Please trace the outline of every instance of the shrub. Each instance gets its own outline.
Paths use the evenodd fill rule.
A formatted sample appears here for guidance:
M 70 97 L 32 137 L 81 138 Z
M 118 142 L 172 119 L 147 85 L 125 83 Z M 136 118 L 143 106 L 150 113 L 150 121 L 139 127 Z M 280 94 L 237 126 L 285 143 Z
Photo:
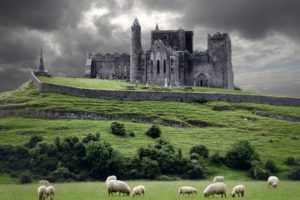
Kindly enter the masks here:
M 278 172 L 278 168 L 275 163 L 274 161 L 270 160 L 268 160 L 265 164 L 265 168 L 268 170 L 273 173 Z
M 29 148 L 34 148 L 37 144 L 37 143 L 42 141 L 43 140 L 42 136 L 38 135 L 33 135 L 27 143 L 25 143 L 25 146 Z
M 78 178 L 74 173 L 70 172 L 68 168 L 64 167 L 60 167 L 55 170 L 56 171 L 51 172 L 47 178 L 50 182 L 58 182 L 73 181 L 78 179 Z
M 129 131 L 129 136 L 134 137 L 135 137 L 135 134 L 132 130 L 130 133 Z
M 284 162 L 285 164 L 290 165 L 299 165 L 300 161 L 299 163 L 294 157 L 287 157 Z
M 22 173 L 20 176 L 19 181 L 20 184 L 25 184 L 33 182 L 32 181 L 30 174 L 26 173 Z
M 296 167 L 292 169 L 288 174 L 288 178 L 292 180 L 296 180 L 299 181 L 300 179 L 300 167 Z
M 94 141 L 100 141 L 100 135 L 101 134 L 97 133 L 94 135 L 89 133 L 89 134 L 85 136 L 82 140 L 83 143 L 88 143 Z
M 249 169 L 253 166 L 250 164 L 254 161 L 259 160 L 259 156 L 256 152 L 254 148 L 252 147 L 248 141 L 244 140 L 245 141 L 239 141 L 234 144 L 233 145 L 231 149 L 226 153 L 225 160 L 225 164 L 230 167 L 232 168 L 248 170 Z
M 195 160 L 190 160 L 187 165 L 185 170 L 186 172 L 186 174 L 187 178 L 192 179 L 203 179 L 207 176 L 205 176 L 205 172 L 203 168 L 203 167 L 199 161 Z
M 190 150 L 190 154 L 194 153 L 199 155 L 200 156 L 204 158 L 207 158 L 209 154 L 208 148 L 206 146 L 202 145 L 195 145 L 197 146 L 193 146 Z
M 257 161 L 256 163 L 255 161 L 252 167 L 249 172 L 250 172 L 250 177 L 251 177 L 255 179 L 261 180 L 265 180 L 269 177 L 270 173 L 267 169 L 265 169 L 263 164 L 261 162 Z
M 219 155 L 219 153 L 215 153 L 215 154 L 211 156 L 209 161 L 214 164 L 216 165 L 220 165 L 224 162 L 224 158 Z
M 159 138 L 161 135 L 161 131 L 159 127 L 160 126 L 154 125 L 153 125 L 147 130 L 146 135 L 148 135 L 150 137 L 155 138 Z
M 115 135 L 124 136 L 126 133 L 125 129 L 124 124 L 116 122 L 112 122 L 110 129 L 111 127 L 111 133 Z

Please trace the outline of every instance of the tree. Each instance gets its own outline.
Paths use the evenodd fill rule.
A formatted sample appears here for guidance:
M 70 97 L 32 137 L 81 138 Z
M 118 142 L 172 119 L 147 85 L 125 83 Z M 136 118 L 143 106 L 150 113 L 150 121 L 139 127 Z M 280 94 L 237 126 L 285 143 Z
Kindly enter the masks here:
M 126 134 L 126 130 L 125 129 L 124 124 L 116 122 L 112 122 L 111 125 L 111 133 L 115 135 L 122 136 L 124 136 Z
M 161 135 L 161 131 L 159 127 L 160 126 L 154 125 L 153 125 L 147 130 L 146 135 L 153 138 L 159 138 Z
M 233 145 L 231 149 L 226 153 L 225 158 L 225 164 L 230 167 L 238 169 L 248 170 L 252 167 L 251 163 L 256 160 L 260 160 L 258 155 L 255 150 L 250 144 L 248 141 L 242 140 L 244 141 L 239 141 L 234 144 Z
M 208 148 L 206 146 L 199 144 L 200 145 L 193 146 L 190 150 L 190 154 L 194 153 L 199 155 L 204 158 L 207 158 L 209 154 Z

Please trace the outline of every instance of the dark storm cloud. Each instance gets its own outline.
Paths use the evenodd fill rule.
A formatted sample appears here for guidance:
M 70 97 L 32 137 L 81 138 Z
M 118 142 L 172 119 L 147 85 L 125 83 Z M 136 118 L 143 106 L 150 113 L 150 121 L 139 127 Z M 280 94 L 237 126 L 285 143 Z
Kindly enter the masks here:
M 271 31 L 276 31 L 282 33 L 299 40 L 300 30 L 300 11 L 299 13 L 300 4 L 300 0 L 191 0 L 187 1 L 177 0 L 170 0 L 162 1 L 156 0 L 154 1 L 143 1 L 145 6 L 149 7 L 156 10 L 161 11 L 172 8 L 176 12 L 183 13 L 182 23 L 189 28 L 193 28 L 196 26 L 205 26 L 224 31 L 232 31 L 232 30 L 240 32 L 245 37 L 255 39 L 263 38 Z
M 44 29 L 49 30 L 57 27 L 57 23 L 61 17 L 67 5 L 67 1 L 65 0 L 6 0 L 1 0 L 0 13 L 0 25 L 5 26 L 15 26 L 19 27 L 19 26 L 37 29 Z

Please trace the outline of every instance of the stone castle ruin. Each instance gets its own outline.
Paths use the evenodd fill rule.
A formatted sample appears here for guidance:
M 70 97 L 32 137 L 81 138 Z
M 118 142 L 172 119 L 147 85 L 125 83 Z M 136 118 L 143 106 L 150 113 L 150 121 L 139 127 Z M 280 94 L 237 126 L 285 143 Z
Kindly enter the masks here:
M 233 73 L 231 59 L 231 41 L 228 33 L 217 33 L 213 35 L 208 34 L 208 49 L 204 52 L 197 52 L 193 50 L 193 31 L 187 31 L 181 28 L 177 30 L 159 30 L 158 24 L 151 32 L 151 48 L 144 52 L 141 43 L 141 27 L 136 17 L 131 27 L 131 44 L 130 55 L 125 53 L 121 54 L 117 53 L 111 54 L 93 54 L 89 53 L 87 59 L 85 72 L 85 76 L 90 78 L 111 79 L 118 79 L 129 80 L 133 83 L 151 84 L 169 86 L 201 86 L 216 87 L 228 89 L 234 89 Z

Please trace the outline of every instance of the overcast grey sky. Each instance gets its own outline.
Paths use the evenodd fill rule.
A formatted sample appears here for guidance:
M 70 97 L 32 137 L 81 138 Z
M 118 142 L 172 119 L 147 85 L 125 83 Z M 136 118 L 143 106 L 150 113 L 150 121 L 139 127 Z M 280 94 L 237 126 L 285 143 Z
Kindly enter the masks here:
M 16 88 L 23 82 L 29 79 L 29 72 L 37 67 L 39 58 L 39 51 L 42 46 L 44 50 L 45 66 L 50 73 L 58 75 L 83 75 L 86 52 L 129 52 L 130 26 L 135 16 L 139 18 L 142 30 L 143 49 L 149 49 L 150 31 L 158 23 L 161 29 L 176 29 L 180 27 L 187 29 L 194 30 L 194 44 L 196 50 L 206 50 L 207 34 L 217 32 L 229 32 L 232 40 L 233 53 L 232 57 L 236 85 L 244 89 L 249 90 L 282 95 L 300 96 L 300 0 L 294 0 L 50 0 L 0 0 L 0 90 L 8 90 Z

